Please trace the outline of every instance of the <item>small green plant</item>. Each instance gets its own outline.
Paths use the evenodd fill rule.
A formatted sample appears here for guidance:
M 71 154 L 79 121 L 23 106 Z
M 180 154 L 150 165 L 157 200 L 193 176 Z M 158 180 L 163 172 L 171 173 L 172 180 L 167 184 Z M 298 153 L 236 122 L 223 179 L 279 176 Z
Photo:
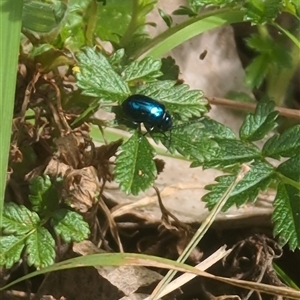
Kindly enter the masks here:
M 207 203 L 207 208 L 212 209 L 233 181 L 242 163 L 248 163 L 251 169 L 242 181 L 237 185 L 224 208 L 226 210 L 234 205 L 240 207 L 248 201 L 255 201 L 260 191 L 264 190 L 271 185 L 278 189 L 274 204 L 275 208 L 273 218 L 275 235 L 280 235 L 282 244 L 289 243 L 290 248 L 294 249 L 300 246 L 300 221 L 297 217 L 299 213 L 300 145 L 300 125 L 290 128 L 281 134 L 275 134 L 266 141 L 262 149 L 258 148 L 253 142 L 263 139 L 268 134 L 277 126 L 276 120 L 279 112 L 274 111 L 274 103 L 270 101 L 259 103 L 254 114 L 247 115 L 240 129 L 238 138 L 231 129 L 207 117 L 198 118 L 206 111 L 205 102 L 200 91 L 189 91 L 186 85 L 177 85 L 171 81 L 154 81 L 155 75 L 159 78 L 161 65 L 159 61 L 146 58 L 137 63 L 135 62 L 124 67 L 118 74 L 108 62 L 105 56 L 89 48 L 77 55 L 79 70 L 77 74 L 78 85 L 83 90 L 83 94 L 101 98 L 103 104 L 113 103 L 118 99 L 119 105 L 130 94 L 143 94 L 161 101 L 174 118 L 173 128 L 169 133 L 155 132 L 149 134 L 157 141 L 161 141 L 172 154 L 176 151 L 186 158 L 192 161 L 191 167 L 215 168 L 232 173 L 215 179 L 218 183 L 205 187 L 211 191 L 202 198 Z M 117 157 L 115 171 L 115 179 L 120 183 L 120 187 L 128 193 L 136 194 L 150 187 L 156 178 L 157 170 L 154 161 L 155 151 L 138 128 L 133 134 L 120 148 L 121 152 Z M 276 167 L 269 162 L 268 158 L 280 159 L 282 157 L 290 158 Z M 117 88 L 109 95 L 111 81 Z M 99 78 L 100 85 L 96 79 L 91 87 L 89 80 L 91 78 Z M 132 80 L 145 83 L 135 87 Z M 101 77 L 106 78 L 104 82 Z
M 80 242 L 88 237 L 90 232 L 89 227 L 80 214 L 67 208 L 60 208 L 60 198 L 56 185 L 52 184 L 48 176 L 37 177 L 31 181 L 29 198 L 31 210 L 23 205 L 18 205 L 13 202 L 4 203 L 3 226 L 3 234 L 0 238 L 0 265 L 10 268 L 22 258 L 24 252 L 25 253 L 27 264 L 39 268 L 43 268 L 53 264 L 56 256 L 55 247 L 55 240 L 51 232 L 55 232 L 56 238 L 60 236 L 64 242 L 69 243 L 72 241 Z
M 159 171 L 155 163 L 155 151 L 144 134 L 135 124 L 124 119 L 120 106 L 125 99 L 132 94 L 142 94 L 153 98 L 164 104 L 173 117 L 173 128 L 168 132 L 153 131 L 148 134 L 156 141 L 162 142 L 170 153 L 178 153 L 190 161 L 192 167 L 214 168 L 224 170 L 229 174 L 217 178 L 215 183 L 206 187 L 210 191 L 203 199 L 209 209 L 213 208 L 232 182 L 241 165 L 247 163 L 251 169 L 241 182 L 237 185 L 225 206 L 225 210 L 234 205 L 240 206 L 249 201 L 255 201 L 258 193 L 271 185 L 277 191 L 274 203 L 274 235 L 278 235 L 282 245 L 288 243 L 291 249 L 300 248 L 299 190 L 300 164 L 300 126 L 296 125 L 279 134 L 269 137 L 261 149 L 254 144 L 275 129 L 278 115 L 272 101 L 259 103 L 255 112 L 246 117 L 237 137 L 231 129 L 205 116 L 208 106 L 202 91 L 190 90 L 188 85 L 178 83 L 179 70 L 173 58 L 159 59 L 168 51 L 192 37 L 223 25 L 241 22 L 250 22 L 259 27 L 259 32 L 249 37 L 246 44 L 258 54 L 247 68 L 247 81 L 252 88 L 259 87 L 265 79 L 268 87 L 267 94 L 278 104 L 287 92 L 289 80 L 294 73 L 300 59 L 296 55 L 300 47 L 295 28 L 282 28 L 277 22 L 278 15 L 284 12 L 293 16 L 298 24 L 300 11 L 298 1 L 258 1 L 254 0 L 242 1 L 190 1 L 188 6 L 177 9 L 173 14 L 189 15 L 189 19 L 181 24 L 173 26 L 172 17 L 160 10 L 160 15 L 167 23 L 168 29 L 152 40 L 145 31 L 146 21 L 146 16 L 157 5 L 155 0 L 133 0 L 130 7 L 126 1 L 118 0 L 101 1 L 91 0 L 74 0 L 67 2 L 55 0 L 45 1 L 24 1 L 22 38 L 20 50 L 20 63 L 26 67 L 26 77 L 22 82 L 28 90 L 17 89 L 22 102 L 15 105 L 15 116 L 20 122 L 14 135 L 17 141 L 14 145 L 26 163 L 21 166 L 21 174 L 28 174 L 34 166 L 42 164 L 33 146 L 46 146 L 48 158 L 56 154 L 57 146 L 52 140 L 72 131 L 80 131 L 85 122 L 113 126 L 104 120 L 96 120 L 90 117 L 99 107 L 116 114 L 115 123 L 131 131 L 132 135 L 119 149 L 114 170 L 115 179 L 126 193 L 136 194 L 152 186 Z M 1 245 L 0 264 L 9 268 L 26 253 L 28 264 L 40 268 L 52 264 L 55 257 L 53 232 L 67 242 L 83 240 L 89 236 L 88 226 L 79 214 L 61 205 L 61 194 L 56 190 L 57 180 L 46 176 L 35 178 L 30 184 L 29 204 L 17 205 L 12 201 L 4 205 Z M 290 51 L 285 51 L 269 33 L 267 25 L 271 25 L 282 33 L 281 39 L 291 41 Z M 105 163 L 107 158 L 115 155 L 118 143 L 104 146 L 106 153 L 100 157 Z M 84 168 L 81 153 L 69 164 L 74 168 Z M 97 174 L 104 188 L 106 180 L 112 180 L 111 173 Z M 11 90 L 15 88 L 15 77 L 4 71 Z M 114 50 L 109 54 L 97 37 L 112 44 Z M 269 158 L 281 159 L 286 158 L 278 167 L 269 162 Z M 5 128 L 11 128 L 11 121 L 3 117 L 0 122 L 10 122 Z M 10 161 L 9 166 L 17 173 L 18 167 Z M 71 83 L 75 74 L 77 89 Z M 5 105 L 13 104 L 13 99 L 7 99 Z M 65 67 L 65 74 L 61 76 L 61 66 Z M 3 184 L 6 180 L 6 174 L 1 174 Z M 2 51 L 9 54 L 10 48 Z M 10 148 L 8 143 L 2 147 Z

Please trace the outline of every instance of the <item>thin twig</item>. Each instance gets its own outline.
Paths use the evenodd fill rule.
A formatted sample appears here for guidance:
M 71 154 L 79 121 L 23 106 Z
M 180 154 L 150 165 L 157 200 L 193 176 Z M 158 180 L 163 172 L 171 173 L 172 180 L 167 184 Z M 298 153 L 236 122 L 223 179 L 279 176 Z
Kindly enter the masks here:
M 210 104 L 222 106 L 231 108 L 236 110 L 255 111 L 256 105 L 255 103 L 243 102 L 228 99 L 217 97 L 206 97 Z M 275 105 L 275 110 L 277 110 L 281 116 L 289 117 L 292 118 L 296 119 L 300 119 L 300 110 L 298 109 L 292 109 L 276 106 Z

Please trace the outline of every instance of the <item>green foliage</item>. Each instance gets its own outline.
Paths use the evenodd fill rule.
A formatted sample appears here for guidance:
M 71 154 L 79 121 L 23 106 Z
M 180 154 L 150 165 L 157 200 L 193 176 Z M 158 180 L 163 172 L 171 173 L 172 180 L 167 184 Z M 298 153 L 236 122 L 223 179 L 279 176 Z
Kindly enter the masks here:
M 292 62 L 290 54 L 285 48 L 283 43 L 279 43 L 273 40 L 269 37 L 263 37 L 257 34 L 253 34 L 251 37 L 246 40 L 248 46 L 259 54 L 246 69 L 246 81 L 248 85 L 252 88 L 256 87 L 259 88 L 263 81 L 269 72 L 274 72 L 279 73 L 280 69 L 285 68 L 291 68 Z
M 260 102 L 257 107 L 255 113 L 247 115 L 240 129 L 240 139 L 245 141 L 236 140 L 232 135 L 230 139 L 213 138 L 218 144 L 220 150 L 217 155 L 204 162 L 194 162 L 193 166 L 203 165 L 205 167 L 212 167 L 231 170 L 232 175 L 226 175 L 216 178 L 217 183 L 209 185 L 206 187 L 210 192 L 201 199 L 206 202 L 209 209 L 213 208 L 235 178 L 235 168 L 232 167 L 248 162 L 250 170 L 238 184 L 229 198 L 224 208 L 225 211 L 233 205 L 240 207 L 248 201 L 254 201 L 258 195 L 259 191 L 263 191 L 269 186 L 271 182 L 278 186 L 276 198 L 274 204 L 275 210 L 272 219 L 274 223 L 274 235 L 279 235 L 281 244 L 283 245 L 288 243 L 291 249 L 300 248 L 300 242 L 299 204 L 300 176 L 300 160 L 299 149 L 300 127 L 297 125 L 288 129 L 280 135 L 276 134 L 268 139 L 261 150 L 250 142 L 261 139 L 277 125 L 275 121 L 278 115 L 274 108 L 274 102 Z M 281 164 L 276 168 L 266 160 L 267 156 L 278 159 L 282 156 L 291 158 Z
M 67 5 L 61 1 L 53 1 L 49 3 L 38 1 L 30 1 L 26 0 L 28 1 L 24 1 L 23 12 L 23 18 L 22 16 L 23 21 L 22 25 L 26 30 L 30 30 L 34 32 L 43 33 L 48 33 L 56 29 L 60 26 L 62 21 L 65 16 L 67 8 Z
M 254 201 L 257 197 L 260 190 L 265 190 L 269 185 L 274 174 L 274 170 L 272 166 L 265 162 L 255 161 L 249 165 L 251 169 L 245 176 L 242 181 L 240 181 L 232 193 L 225 206 L 223 210 L 225 211 L 234 205 L 240 207 L 249 201 Z M 216 178 L 217 184 L 207 185 L 206 188 L 211 191 L 201 199 L 206 202 L 209 209 L 213 208 L 220 198 L 228 188 L 231 183 L 235 180 L 235 175 L 227 175 Z
M 162 9 L 158 9 L 158 11 L 161 17 L 169 28 L 172 26 L 173 22 L 173 20 L 171 16 L 165 13 Z
M 5 203 L 4 207 L 3 222 L 3 236 L 0 237 L 0 265 L 10 268 L 19 260 L 23 257 L 27 257 L 27 262 L 29 266 L 33 265 L 37 268 L 42 268 L 53 264 L 55 257 L 55 241 L 48 229 L 45 226 L 49 221 L 55 232 L 66 242 L 76 241 L 78 242 L 87 238 L 90 232 L 88 225 L 78 213 L 65 209 L 59 209 L 58 194 L 56 188 L 51 182 L 48 176 L 44 178 L 40 177 L 33 179 L 30 185 L 30 192 L 29 199 L 32 205 L 32 211 L 23 205 L 18 205 L 12 202 Z
M 282 9 L 283 4 L 281 0 L 264 0 L 266 1 L 261 0 L 257 1 L 258 0 L 254 0 L 250 1 L 245 1 L 245 5 L 244 8 L 245 8 L 247 12 L 246 19 L 251 21 L 253 23 L 257 24 L 261 24 L 275 20 L 275 19 L 279 13 Z
M 104 55 L 90 48 L 86 48 L 81 52 L 77 54 L 79 71 L 75 73 L 78 86 L 82 89 L 82 93 L 86 95 L 97 97 L 100 103 L 103 101 L 112 103 L 117 101 L 120 103 L 127 98 L 129 94 L 143 94 L 158 100 L 165 105 L 167 110 L 174 116 L 174 121 L 182 122 L 186 122 L 194 118 L 199 118 L 203 112 L 206 112 L 206 102 L 203 98 L 203 94 L 199 91 L 191 91 L 186 84 L 176 85 L 176 81 L 164 80 L 159 81 L 156 79 L 162 75 L 161 68 L 162 66 L 161 61 L 148 57 L 137 62 L 119 63 L 123 55 L 118 55 L 118 59 L 111 57 L 112 66 Z M 152 159 L 154 151 L 145 138 L 135 133 L 121 148 L 122 152 L 117 159 L 117 166 L 115 170 L 116 179 L 120 184 L 121 188 L 127 192 L 135 194 L 150 187 L 153 184 L 156 174 L 155 166 Z M 169 139 L 173 140 L 171 151 L 177 150 L 180 153 L 192 158 L 196 155 L 197 157 L 209 155 L 216 144 L 207 137 L 207 144 L 203 143 L 204 135 L 196 128 L 188 127 L 183 124 L 183 131 L 174 129 L 169 138 L 159 132 L 153 135 L 157 141 L 160 140 L 166 144 L 170 144 Z M 130 120 L 125 120 L 121 112 L 116 112 L 118 123 L 123 123 L 130 126 Z M 136 87 L 133 85 L 130 92 L 128 83 L 132 84 L 137 81 L 140 83 Z M 111 82 L 115 82 L 115 89 L 112 89 Z M 90 78 L 96 78 L 91 83 Z M 177 74 L 176 67 L 173 74 Z M 194 121 L 194 127 L 198 126 Z M 141 80 L 144 84 L 140 85 Z
M 166 133 L 155 129 L 149 133 L 156 142 L 162 142 L 171 153 L 177 152 L 192 162 L 191 167 L 215 168 L 226 171 L 232 174 L 222 176 L 216 179 L 217 183 L 207 187 L 210 191 L 203 199 L 211 210 L 231 184 L 242 164 L 247 163 L 251 169 L 244 178 L 235 188 L 226 205 L 225 210 L 234 205 L 241 206 L 250 201 L 255 201 L 259 192 L 264 190 L 271 184 L 288 183 L 298 190 L 299 166 L 300 134 L 300 127 L 297 125 L 287 130 L 280 135 L 276 134 L 267 140 L 261 151 L 253 142 L 262 139 L 277 126 L 276 120 L 279 112 L 274 111 L 275 104 L 270 101 L 260 101 L 254 113 L 247 115 L 240 129 L 239 138 L 227 127 L 202 115 L 206 110 L 205 101 L 201 92 L 190 90 L 187 85 L 168 80 L 157 80 L 161 74 L 161 65 L 160 61 L 149 58 L 144 59 L 138 62 L 124 62 L 120 54 L 118 59 L 110 58 L 114 64 L 108 67 L 109 62 L 103 54 L 98 53 L 91 49 L 85 49 L 83 53 L 89 53 L 88 57 L 78 53 L 80 73 L 77 73 L 78 84 L 84 93 L 90 92 L 95 83 L 89 84 L 88 77 L 95 78 L 100 67 L 102 73 L 97 83 L 100 88 L 94 88 L 92 95 L 113 103 L 116 99 L 120 103 L 130 94 L 143 94 L 157 100 L 165 105 L 167 111 L 172 115 L 173 123 L 172 129 Z M 129 120 L 124 119 L 123 113 L 115 109 L 117 121 L 137 130 L 121 147 L 116 161 L 115 174 L 115 180 L 120 183 L 121 189 L 128 193 L 136 194 L 149 188 L 154 182 L 157 172 L 154 162 L 154 150 L 138 127 Z M 109 77 L 118 79 L 118 86 L 125 87 L 119 90 L 119 97 L 116 97 L 117 87 L 110 95 L 110 86 L 106 88 Z M 279 156 L 292 157 L 277 168 L 266 160 L 267 157 L 280 158 Z M 278 231 L 274 231 L 294 248 L 295 240 L 291 240 Z M 101 68 L 101 60 L 105 61 L 105 67 Z M 297 240 L 297 247 L 300 247 L 300 240 Z M 85 78 L 79 74 L 88 74 Z M 300 230 L 296 228 L 296 237 Z M 137 82 L 137 85 L 127 84 Z M 294 215 L 294 210 L 289 212 Z M 291 197 L 289 201 L 294 201 Z
M 274 21 L 283 10 L 299 18 L 299 5 L 298 1 L 262 0 L 215 0 L 210 1 L 190 0 L 188 6 L 182 6 L 172 13 L 187 15 L 193 18 L 179 25 L 174 25 L 170 16 L 159 10 L 161 16 L 169 28 L 161 35 L 153 39 L 145 32 L 146 20 L 146 15 L 157 5 L 155 0 L 136 0 L 129 3 L 121 0 L 99 1 L 80 0 L 60 1 L 56 0 L 46 1 L 25 1 L 23 16 L 23 31 L 27 39 L 22 45 L 20 57 L 28 68 L 28 73 L 35 73 L 37 65 L 41 74 L 51 71 L 57 76 L 59 66 L 72 66 L 79 90 L 71 91 L 61 88 L 61 82 L 55 81 L 55 88 L 59 89 L 63 111 L 81 112 L 70 125 L 90 121 L 90 116 L 99 106 L 110 112 L 115 112 L 117 122 L 134 129 L 133 135 L 120 147 L 114 171 L 115 179 L 126 193 L 136 194 L 149 188 L 154 182 L 158 171 L 154 162 L 155 152 L 145 136 L 145 132 L 129 120 L 125 120 L 119 106 L 130 94 L 144 94 L 164 104 L 168 112 L 172 115 L 173 129 L 165 133 L 155 130 L 148 134 L 157 142 L 162 142 L 171 153 L 178 153 L 190 160 L 192 167 L 215 168 L 226 170 L 230 174 L 216 178 L 217 183 L 206 187 L 210 192 L 203 198 L 209 209 L 215 205 L 232 182 L 242 163 L 247 163 L 251 170 L 235 188 L 224 209 L 234 205 L 240 206 L 249 201 L 255 201 L 259 191 L 266 189 L 271 182 L 278 187 L 273 218 L 275 235 L 279 235 L 283 244 L 288 243 L 292 250 L 300 246 L 299 203 L 300 154 L 300 126 L 295 126 L 270 138 L 260 150 L 253 142 L 261 139 L 276 127 L 277 113 L 272 102 L 260 102 L 254 114 L 247 115 L 240 129 L 239 138 L 227 127 L 202 115 L 209 109 L 201 91 L 190 90 L 188 86 L 178 81 L 179 69 L 172 57 L 161 60 L 146 55 L 148 50 L 154 56 L 164 53 L 182 42 L 211 28 L 244 20 L 256 24 L 270 24 L 282 28 Z M 0 265 L 10 268 L 21 258 L 26 258 L 29 265 L 40 268 L 53 264 L 55 256 L 55 241 L 50 232 L 54 232 L 66 242 L 81 241 L 89 236 L 89 227 L 78 213 L 61 207 L 60 183 L 51 181 L 48 176 L 35 178 L 30 184 L 29 205 L 25 206 L 10 202 L 5 204 L 2 230 L 4 235 L 0 237 Z M 247 81 L 252 88 L 259 87 L 269 75 L 275 76 L 284 70 L 288 70 L 299 61 L 277 40 L 271 38 L 266 30 L 247 38 L 247 45 L 258 54 L 247 69 Z M 276 168 L 266 160 L 269 156 L 278 159 L 283 156 L 290 158 Z M 291 31 L 280 29 L 289 38 L 299 47 L 299 42 Z M 107 53 L 99 39 L 110 42 L 113 48 L 112 53 Z M 137 60 L 131 60 L 139 55 L 144 58 Z M 60 97 L 51 97 L 49 103 Z M 47 115 L 50 109 L 44 109 Z M 112 105 L 119 105 L 116 110 Z
M 274 212 L 272 216 L 272 220 L 274 224 L 274 234 L 280 236 L 280 241 L 282 245 L 288 243 L 291 250 L 294 250 L 299 247 L 300 235 L 300 203 L 299 188 L 295 188 L 295 187 L 288 184 L 284 184 L 283 182 L 278 185 L 276 197 L 274 201 Z M 298 169 L 298 178 L 299 176 L 299 167 Z
M 18 56 L 19 48 L 23 0 L 17 2 L 5 1 L 7 2 L 1 1 L 0 20 L 0 34 L 1 38 L 0 49 L 0 89 L 1 93 L 0 102 L 0 143 L 1 147 L 0 156 L 0 227 L 2 226 L 3 204 L 7 181 L 7 172 L 9 153 L 10 149 L 12 121 L 14 106 L 14 101 L 16 90 L 16 85 L 15 81 L 18 67 Z
M 124 81 L 114 70 L 104 55 L 91 49 L 92 48 L 86 48 L 85 51 L 79 52 L 77 55 L 78 63 L 80 67 L 80 71 L 75 73 L 77 80 L 77 85 L 82 89 L 82 93 L 89 96 L 98 97 L 105 101 L 106 100 L 113 99 L 114 101 L 118 101 L 126 97 L 130 92 L 128 86 Z
M 156 168 L 155 164 L 153 160 L 154 154 L 154 150 L 145 137 L 141 135 L 136 132 L 128 141 L 121 146 L 121 152 L 118 156 L 116 161 L 116 165 L 115 172 L 116 179 L 120 184 L 121 189 L 128 193 L 136 195 L 142 190 L 148 189 L 150 185 L 152 185 L 156 176 Z
M 265 144 L 262 151 L 263 155 L 278 159 L 280 156 L 287 157 L 291 157 L 298 154 L 300 150 L 300 125 L 296 125 L 288 129 L 281 134 L 276 134 L 271 137 Z
M 145 58 L 140 61 L 134 61 L 129 64 L 124 70 L 124 80 L 128 82 L 131 82 L 139 80 L 151 81 L 163 75 L 164 74 L 160 71 L 161 67 L 161 61 L 159 60 L 155 60 L 149 57 Z
M 235 204 L 239 207 L 249 201 L 255 201 L 259 192 L 265 190 L 271 182 L 292 184 L 293 188 L 299 189 L 297 182 L 299 175 L 298 169 L 295 165 L 299 164 L 299 156 L 295 156 L 300 151 L 300 127 L 297 125 L 285 131 L 281 135 L 277 134 L 267 140 L 261 151 L 253 142 L 262 139 L 277 126 L 276 120 L 279 112 L 274 111 L 274 103 L 269 101 L 263 101 L 258 104 L 255 113 L 247 115 L 240 129 L 239 138 L 227 127 L 201 115 L 206 111 L 205 102 L 200 91 L 191 91 L 186 84 L 175 85 L 175 81 L 157 79 L 160 74 L 161 64 L 156 60 L 148 58 L 139 62 L 119 65 L 119 82 L 123 81 L 122 85 L 131 80 L 143 79 L 143 84 L 129 87 L 132 94 L 144 94 L 163 103 L 173 118 L 173 126 L 171 131 L 167 132 L 155 130 L 149 133 L 156 142 L 161 141 L 171 153 L 177 152 L 186 158 L 192 161 L 192 167 L 215 168 L 229 171 L 233 175 L 225 175 L 216 179 L 217 183 L 207 187 L 210 191 L 203 199 L 211 210 L 233 181 L 236 173 L 242 163 L 248 163 L 251 170 L 235 188 L 226 205 L 225 210 Z M 120 184 L 121 189 L 128 193 L 137 194 L 153 184 L 157 171 L 153 160 L 154 156 L 154 151 L 138 127 L 131 137 L 121 148 L 116 161 L 115 178 Z M 280 156 L 292 157 L 290 161 L 285 162 L 276 169 L 266 159 L 267 157 L 280 158 Z M 97 96 L 95 91 L 94 96 L 102 97 L 103 89 L 109 91 L 104 80 L 101 87 Z M 97 70 L 93 64 L 101 65 L 95 58 L 87 67 L 91 70 Z M 284 236 L 284 241 L 295 247 L 295 239 L 290 240 L 289 236 Z M 89 90 L 89 87 L 82 84 L 81 77 L 78 77 L 78 85 Z M 112 68 L 102 68 L 103 76 L 110 76 L 106 71 Z M 80 69 L 83 74 L 86 64 L 79 64 Z M 279 234 L 283 238 L 282 233 L 275 229 L 274 234 Z M 123 123 L 131 127 L 130 120 Z M 290 220 L 295 212 L 290 210 Z M 121 114 L 117 113 L 116 118 L 121 118 Z M 91 53 L 91 57 L 100 56 Z M 88 76 L 97 76 L 91 72 Z M 297 248 L 300 244 L 300 240 L 297 240 Z M 111 94 L 111 101 L 116 97 Z M 122 119 L 117 121 L 122 124 Z M 107 93 L 107 101 L 110 100 Z M 295 235 L 299 234 L 297 229 Z M 281 201 L 282 197 L 276 201 Z M 279 222 L 276 217 L 275 222 Z
M 64 241 L 68 243 L 72 241 L 79 242 L 85 239 L 89 236 L 90 231 L 88 225 L 83 221 L 82 216 L 75 212 L 65 209 L 61 209 L 54 211 L 50 222 L 56 233 L 62 237 Z
M 136 88 L 133 92 L 137 94 L 143 94 L 158 100 L 166 106 L 167 110 L 173 114 L 177 118 L 181 120 L 186 121 L 193 117 L 199 117 L 203 113 L 207 111 L 206 102 L 203 98 L 203 92 L 196 90 L 189 90 L 189 86 L 185 84 L 176 85 L 176 82 L 167 80 L 163 81 L 150 82 Z
M 231 24 L 238 22 L 249 22 L 253 25 L 257 25 L 257 32 L 244 41 L 257 55 L 247 66 L 245 82 L 252 89 L 258 88 L 264 91 L 265 95 L 273 99 L 276 104 L 280 106 L 291 97 L 290 90 L 293 88 L 292 79 L 296 75 L 297 67 L 300 61 L 299 53 L 300 43 L 297 34 L 300 18 L 300 1 L 262 0 L 245 0 L 241 1 L 233 0 L 190 0 L 188 6 L 182 6 L 173 12 L 174 15 L 187 15 L 191 18 L 183 29 L 176 25 L 172 27 L 174 39 L 168 36 L 167 31 L 157 38 L 157 46 L 152 40 L 152 49 L 148 52 L 152 55 L 164 55 L 163 49 L 170 50 L 170 48 L 166 49 L 166 45 L 174 44 L 174 47 L 178 45 L 177 41 L 187 36 L 192 37 L 193 28 L 190 28 L 189 32 L 185 32 L 185 28 L 191 27 L 199 21 L 197 28 L 206 28 L 205 31 L 209 30 L 208 25 L 213 22 L 208 14 L 220 19 L 228 19 L 230 14 L 237 12 L 241 13 L 239 21 L 234 17 L 228 22 Z M 283 12 L 287 12 L 296 18 L 290 18 L 290 24 L 282 26 L 284 18 L 278 18 Z M 162 45 L 158 44 L 162 39 L 165 43 Z M 276 30 L 272 30 L 271 26 L 275 26 Z M 290 45 L 289 38 L 293 43 Z M 198 34 L 203 33 L 199 31 Z
M 262 139 L 265 135 L 274 129 L 278 125 L 275 121 L 278 116 L 278 112 L 274 111 L 275 106 L 273 102 L 262 102 L 257 108 L 255 114 L 248 114 L 245 119 L 240 129 L 240 133 L 239 134 L 241 139 L 247 141 L 254 141 Z

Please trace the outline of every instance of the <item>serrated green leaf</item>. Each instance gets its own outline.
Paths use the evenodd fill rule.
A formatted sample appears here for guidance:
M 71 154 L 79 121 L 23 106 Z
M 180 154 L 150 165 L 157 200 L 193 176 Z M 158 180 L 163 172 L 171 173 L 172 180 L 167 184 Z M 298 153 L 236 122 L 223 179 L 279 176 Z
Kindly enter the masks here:
M 297 155 L 289 159 L 281 164 L 277 167 L 277 171 L 284 175 L 285 176 L 297 182 L 300 182 L 300 154 Z
M 108 101 L 112 102 L 119 101 L 126 98 L 130 95 L 130 91 L 128 86 L 126 82 L 116 73 L 106 58 L 102 53 L 98 52 L 91 48 L 86 47 L 82 52 L 77 53 L 78 65 L 80 69 L 79 72 L 74 72 L 77 79 L 77 85 L 81 88 L 84 95 L 92 96 L 100 98 L 104 101 Z
M 246 203 L 248 201 L 255 201 L 257 197 L 260 190 L 265 190 L 271 182 L 274 171 L 273 167 L 269 164 L 264 162 L 254 162 L 250 167 L 252 168 L 237 185 L 231 194 L 228 200 L 223 209 L 223 211 L 228 210 L 231 206 L 235 205 L 239 207 Z M 211 191 L 202 197 L 202 201 L 207 202 L 206 206 L 211 210 L 220 199 L 225 192 L 235 179 L 235 175 L 224 175 L 216 178 L 217 184 L 208 185 L 205 188 Z
M 201 162 L 208 160 L 214 155 L 218 152 L 218 145 L 205 130 L 203 125 L 200 121 L 196 122 L 193 122 L 173 127 L 171 131 L 166 135 L 162 135 L 160 132 L 160 138 L 164 145 L 172 152 L 176 151 L 186 158 L 194 161 Z
M 274 223 L 274 227 L 273 231 L 275 236 L 279 235 L 280 238 L 279 241 L 282 246 L 288 243 L 290 248 L 292 251 L 300 247 L 300 197 L 299 190 L 292 186 L 280 183 L 277 189 L 277 194 L 274 201 L 274 211 L 272 217 L 272 222 Z
M 207 111 L 206 105 L 207 105 L 206 99 L 204 100 L 202 91 L 197 90 L 189 90 L 189 86 L 184 84 L 175 86 L 176 82 L 170 81 L 159 81 L 155 82 L 151 82 L 137 88 L 136 93 L 145 95 L 157 100 L 165 105 L 167 109 L 173 116 L 178 118 L 184 121 L 188 120 L 194 116 L 199 117 L 203 113 Z
M 280 11 L 282 7 L 282 1 L 280 0 L 257 0 L 255 1 L 246 1 L 243 6 L 243 9 L 246 11 L 245 20 L 257 24 L 264 24 L 264 23 L 273 21 L 276 18 Z
M 34 231 L 27 237 L 26 241 L 26 245 L 27 261 L 29 266 L 33 265 L 37 268 L 43 268 L 53 264 L 56 253 L 55 252 L 55 242 L 52 236 L 47 229 L 41 227 L 37 227 L 35 231 Z
M 239 134 L 241 139 L 245 141 L 256 141 L 261 139 L 269 132 L 274 129 L 278 125 L 275 121 L 278 116 L 278 112 L 274 110 L 275 104 L 271 101 L 267 102 L 259 102 L 257 106 L 254 114 L 248 114 L 244 120 L 243 124 L 241 126 Z
M 246 76 L 245 81 L 246 83 L 251 89 L 260 87 L 268 71 L 269 63 L 269 59 L 268 61 L 269 56 L 265 54 L 264 54 L 257 56 L 252 62 L 246 69 Z
M 130 194 L 137 195 L 141 191 L 143 191 L 150 187 L 153 183 L 157 172 L 155 164 L 153 160 L 154 152 L 153 148 L 145 137 L 135 132 L 133 136 L 125 143 L 120 147 L 121 153 L 117 156 L 116 163 L 116 167 L 114 172 L 116 181 L 120 183 L 121 189 L 127 193 L 132 193 Z
M 75 212 L 65 209 L 61 209 L 56 211 L 55 211 L 51 220 L 51 224 L 57 234 L 61 236 L 65 242 L 70 243 L 71 241 L 80 242 L 85 239 L 87 239 L 90 233 L 89 227 L 87 223 L 83 219 L 81 215 Z
M 252 144 L 248 144 L 244 142 L 239 140 L 227 139 L 221 139 L 217 138 L 213 140 L 218 144 L 218 150 L 215 155 L 211 155 L 210 159 L 206 160 L 201 164 L 193 163 L 193 168 L 200 165 L 204 168 L 222 168 L 222 169 L 231 167 L 238 163 L 248 162 L 254 159 L 260 158 L 261 154 L 260 150 L 256 146 Z
M 283 68 L 292 68 L 292 58 L 290 52 L 286 50 L 285 44 L 272 39 L 263 35 L 254 34 L 249 38 L 247 40 L 247 45 L 255 51 L 261 54 L 265 58 L 268 63 L 269 68 L 270 67 L 274 66 L 278 69 Z
M 223 139 L 236 139 L 236 136 L 234 132 L 228 127 L 227 126 L 207 117 L 201 119 L 201 122 L 204 126 L 205 130 L 208 134 L 214 138 Z
M 271 50 L 273 45 L 272 46 L 272 41 L 269 37 L 268 39 L 260 35 L 255 33 L 256 34 L 253 34 L 248 38 L 245 39 L 247 46 L 257 52 L 266 53 L 268 53 L 273 50 Z
M 296 125 L 284 131 L 281 135 L 277 134 L 276 134 L 269 139 L 265 144 L 262 150 L 263 155 L 268 157 L 272 157 L 277 159 L 281 157 L 279 156 L 286 157 L 291 157 L 298 154 L 300 150 L 300 125 Z
M 52 185 L 51 181 L 48 175 L 42 177 L 40 176 L 33 179 L 30 183 L 30 188 L 29 186 L 30 191 L 29 200 L 33 205 L 32 209 L 37 212 L 44 214 L 51 212 L 58 206 L 59 198 L 58 193 L 56 187 Z
M 19 206 L 14 203 L 10 202 L 4 204 L 3 223 L 3 232 L 6 234 L 12 234 L 23 235 L 27 233 L 31 230 L 35 228 L 40 221 L 39 216 L 34 212 L 32 212 L 22 205 Z
M 157 59 L 154 59 L 150 57 L 146 57 L 140 61 L 134 61 L 125 68 L 123 72 L 124 72 L 124 80 L 129 81 L 140 80 L 144 80 L 151 81 L 161 76 L 162 72 L 160 71 L 161 65 L 161 61 Z
M 20 260 L 22 251 L 25 245 L 25 236 L 22 236 L 11 235 L 7 236 L 0 236 L 0 266 L 4 266 L 8 269 L 10 269 L 14 264 Z

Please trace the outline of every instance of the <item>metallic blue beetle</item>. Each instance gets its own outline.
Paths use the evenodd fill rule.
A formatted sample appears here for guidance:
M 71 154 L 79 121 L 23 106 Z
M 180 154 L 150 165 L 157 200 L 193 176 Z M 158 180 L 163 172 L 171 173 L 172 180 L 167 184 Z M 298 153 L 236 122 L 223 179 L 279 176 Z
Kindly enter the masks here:
M 144 95 L 135 94 L 128 97 L 122 104 L 122 108 L 126 117 L 133 121 L 135 123 L 143 123 L 148 131 L 152 131 L 153 129 L 157 129 L 163 131 L 167 131 L 171 129 L 172 125 L 172 120 L 171 116 L 165 109 L 164 105 L 151 98 Z

